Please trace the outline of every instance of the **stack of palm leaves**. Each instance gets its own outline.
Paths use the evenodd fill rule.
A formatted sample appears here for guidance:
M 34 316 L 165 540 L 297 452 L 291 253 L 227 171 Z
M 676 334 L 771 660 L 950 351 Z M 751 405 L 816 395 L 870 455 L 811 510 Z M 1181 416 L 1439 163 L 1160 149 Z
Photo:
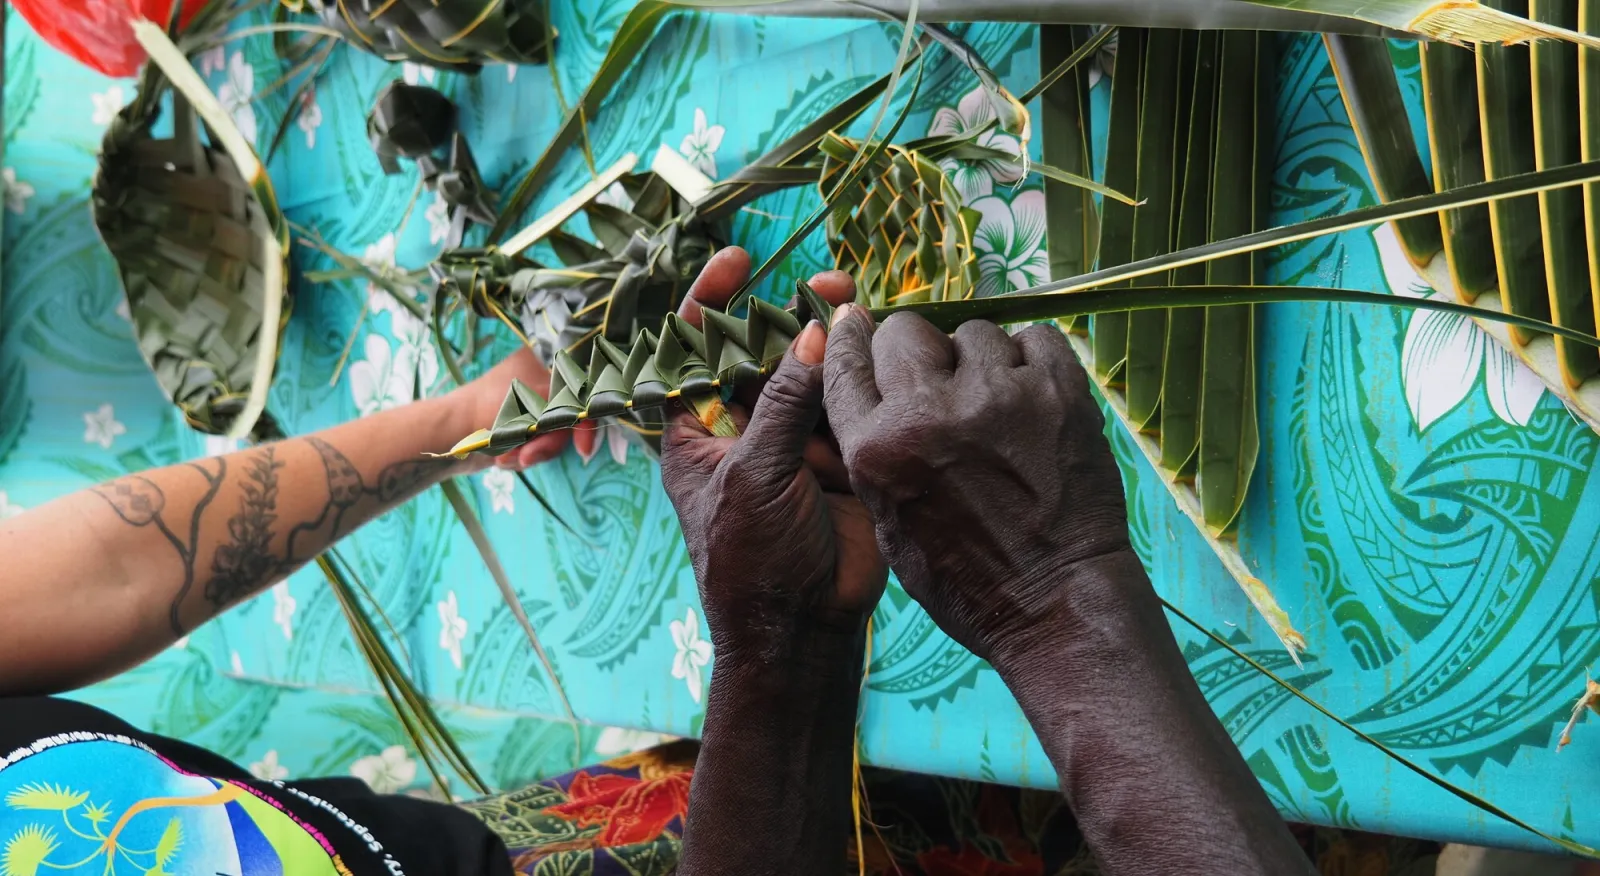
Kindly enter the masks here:
M 1250 31 L 1124 30 L 1120 33 L 1111 93 L 1105 173 L 1106 184 L 1136 193 L 1138 208 L 1107 200 L 1098 219 L 1098 264 L 1104 269 L 1259 230 L 1266 219 L 1265 139 L 1271 128 L 1274 80 L 1269 37 Z M 1236 528 L 1256 462 L 1258 443 L 1255 397 L 1255 315 L 1252 306 L 1213 306 L 1098 314 L 1091 322 L 1088 342 L 1074 342 L 1113 405 L 1187 511 L 1206 532 L 1251 599 L 1291 651 L 1305 644 L 1266 588 L 1247 572 L 1234 544 Z M 1254 285 L 1262 278 L 1256 256 L 1245 254 L 1127 280 L 1128 285 Z M 1070 218 L 1056 225 L 1068 246 L 1080 246 L 1086 232 L 1072 233 Z M 1088 216 L 1073 199 L 1050 208 Z
M 1549 40 L 1530 47 L 1487 45 L 1471 48 L 1430 43 L 1420 47 L 1426 120 L 1434 167 L 1431 180 L 1418 155 L 1387 48 L 1382 42 L 1331 36 L 1326 44 L 1378 194 L 1388 200 L 1600 158 L 1600 53 L 1591 47 Z M 1594 333 L 1600 300 L 1600 187 L 1542 192 L 1396 223 L 1396 233 L 1408 258 L 1437 290 L 1448 292 L 1460 302 L 1543 319 L 1587 333 Z M 1527 362 L 1570 407 L 1597 429 L 1600 423 L 1600 355 L 1585 346 L 1528 330 L 1495 330 L 1496 337 Z M 1498 0 L 1495 5 L 1557 25 L 1600 34 L 1600 13 L 1574 0 L 1540 0 L 1524 5 Z

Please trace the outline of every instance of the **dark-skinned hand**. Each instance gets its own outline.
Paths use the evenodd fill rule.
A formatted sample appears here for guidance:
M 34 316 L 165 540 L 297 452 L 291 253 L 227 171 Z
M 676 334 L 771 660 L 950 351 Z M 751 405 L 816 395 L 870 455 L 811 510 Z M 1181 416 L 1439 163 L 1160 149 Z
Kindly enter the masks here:
M 981 658 L 992 659 L 997 646 L 1034 636 L 1041 624 L 1053 627 L 1094 607 L 1068 597 L 1073 566 L 1130 550 L 1120 473 L 1103 434 L 1104 420 L 1082 369 L 1058 329 L 1037 325 L 1013 337 L 989 322 L 967 322 L 951 337 L 917 315 L 896 313 L 876 328 L 867 309 L 849 306 L 836 312 L 824 364 L 826 407 L 854 490 L 872 513 L 880 546 L 903 586 L 947 633 Z
M 883 591 L 887 574 L 866 509 L 851 493 L 842 461 L 832 440 L 822 431 L 824 331 L 815 323 L 805 328 L 764 386 L 743 389 L 728 411 L 741 429 L 741 438 L 714 437 L 693 413 L 681 410 L 670 419 L 661 447 L 664 484 L 680 518 L 718 660 L 781 660 L 798 635 L 839 632 L 849 639 L 860 633 Z M 743 250 L 732 246 L 715 254 L 695 283 L 679 315 L 699 327 L 701 305 L 723 307 L 749 275 L 750 258 Z M 854 284 L 848 275 L 835 271 L 814 276 L 810 285 L 832 304 L 854 300 Z

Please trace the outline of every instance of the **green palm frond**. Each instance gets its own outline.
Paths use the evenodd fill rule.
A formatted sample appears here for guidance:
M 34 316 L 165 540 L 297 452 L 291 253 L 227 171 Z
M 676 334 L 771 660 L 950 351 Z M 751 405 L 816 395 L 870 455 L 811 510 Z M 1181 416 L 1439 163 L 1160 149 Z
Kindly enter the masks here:
M 1433 178 L 1422 166 L 1386 44 L 1377 40 L 1328 36 L 1325 43 L 1379 198 L 1390 201 L 1531 172 L 1568 168 L 1600 155 L 1600 133 L 1593 132 L 1600 110 L 1593 106 L 1600 84 L 1596 49 L 1545 40 L 1530 47 L 1485 45 L 1469 48 L 1433 44 L 1421 45 L 1425 121 L 1433 158 Z M 1545 320 L 1586 333 L 1595 332 L 1600 307 L 1600 189 L 1592 185 L 1500 199 L 1486 205 L 1396 221 L 1395 230 L 1408 260 L 1434 288 L 1466 303 Z M 1583 419 L 1600 430 L 1600 354 L 1579 344 L 1530 329 L 1490 330 Z M 1570 0 L 1536 0 L 1526 6 L 1532 17 L 1558 26 L 1600 31 L 1600 17 L 1580 23 L 1579 14 L 1594 5 Z
M 355 583 L 348 566 L 335 551 L 330 551 L 315 560 L 326 578 L 355 637 L 357 648 L 369 666 L 413 747 L 438 788 L 445 791 L 449 787 L 443 774 L 446 766 L 459 775 L 470 789 L 479 794 L 489 794 L 487 786 L 473 767 L 448 729 L 438 717 L 428 700 L 415 686 L 396 661 L 361 602 L 357 590 L 366 590 Z
M 1510 43 L 1546 38 L 1580 41 L 1588 38 L 1567 27 L 1510 14 L 1494 2 L 1438 2 L 1434 0 L 1220 0 L 1123 0 L 1113 3 L 1095 0 L 920 0 L 919 19 L 934 22 L 981 21 L 1019 21 L 1048 24 L 1087 24 L 1199 30 L 1265 30 L 1398 36 L 1408 34 L 1451 42 Z M 750 3 L 726 11 L 747 14 L 838 18 L 904 17 L 910 0 L 873 0 L 872 4 L 823 0 L 784 0 L 774 3 Z
M 495 193 L 485 184 L 468 141 L 457 128 L 458 107 L 441 92 L 396 79 L 381 91 L 367 120 L 367 136 L 387 175 L 400 173 L 399 158 L 415 161 L 423 188 L 438 194 L 448 208 L 449 227 L 445 245 L 458 247 L 470 223 L 489 225 L 496 222 Z

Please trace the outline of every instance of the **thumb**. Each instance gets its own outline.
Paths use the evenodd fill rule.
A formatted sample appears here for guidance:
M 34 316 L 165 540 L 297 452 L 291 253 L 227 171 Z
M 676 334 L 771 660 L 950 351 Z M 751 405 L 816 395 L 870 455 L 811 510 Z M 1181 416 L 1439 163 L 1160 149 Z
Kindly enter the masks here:
M 826 342 L 820 325 L 814 321 L 803 330 L 764 387 L 752 413 L 743 437 L 729 453 L 729 460 L 748 472 L 766 470 L 788 474 L 800 466 L 808 439 L 821 419 L 823 403 L 822 361 Z
M 873 347 L 875 326 L 870 312 L 862 307 L 847 304 L 835 311 L 832 327 L 827 338 L 824 372 L 825 400 L 830 426 L 842 446 L 850 444 L 870 422 L 872 413 L 882 400 L 875 378 Z

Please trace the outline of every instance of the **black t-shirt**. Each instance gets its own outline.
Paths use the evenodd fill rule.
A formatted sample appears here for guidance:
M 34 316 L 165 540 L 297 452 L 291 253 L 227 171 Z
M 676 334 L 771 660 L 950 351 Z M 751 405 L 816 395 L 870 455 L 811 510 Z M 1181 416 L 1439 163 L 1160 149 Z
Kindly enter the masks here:
M 453 806 L 407 797 L 375 794 L 356 778 L 266 783 L 213 753 L 179 741 L 141 732 L 91 705 L 50 698 L 0 698 L 0 873 L 191 874 L 226 876 L 500 876 L 512 873 L 506 847 L 479 820 Z

